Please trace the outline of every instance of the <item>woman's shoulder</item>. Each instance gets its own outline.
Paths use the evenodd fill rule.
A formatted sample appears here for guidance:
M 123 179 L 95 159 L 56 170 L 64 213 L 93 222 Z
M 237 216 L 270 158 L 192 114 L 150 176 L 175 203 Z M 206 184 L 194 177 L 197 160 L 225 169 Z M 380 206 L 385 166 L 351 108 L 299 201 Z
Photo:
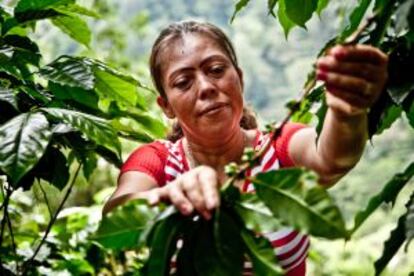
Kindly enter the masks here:
M 295 166 L 289 155 L 288 147 L 291 139 L 294 134 L 301 129 L 308 127 L 307 125 L 300 123 L 289 122 L 284 125 L 280 134 L 277 138 L 272 144 L 272 148 L 273 152 L 279 161 L 281 167 L 288 167 Z M 257 135 L 254 145 L 255 149 L 259 149 L 266 144 L 267 140 L 270 139 L 270 135 L 268 132 L 264 132 L 256 129 Z

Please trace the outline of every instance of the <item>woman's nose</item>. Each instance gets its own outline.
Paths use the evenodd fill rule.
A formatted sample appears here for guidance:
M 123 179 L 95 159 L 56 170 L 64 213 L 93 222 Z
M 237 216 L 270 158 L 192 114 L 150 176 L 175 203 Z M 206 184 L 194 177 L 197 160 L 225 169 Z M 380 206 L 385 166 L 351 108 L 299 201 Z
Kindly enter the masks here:
M 204 99 L 212 96 L 217 92 L 216 88 L 212 80 L 207 77 L 208 76 L 203 75 L 199 77 L 199 88 L 200 98 Z

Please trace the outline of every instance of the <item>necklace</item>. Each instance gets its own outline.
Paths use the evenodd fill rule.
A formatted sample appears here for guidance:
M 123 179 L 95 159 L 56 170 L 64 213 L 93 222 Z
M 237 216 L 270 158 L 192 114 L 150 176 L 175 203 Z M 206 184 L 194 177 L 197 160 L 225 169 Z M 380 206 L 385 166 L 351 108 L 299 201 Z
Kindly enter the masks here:
M 189 168 L 192 169 L 197 167 L 201 165 L 201 163 L 197 160 L 196 159 L 193 154 L 193 150 L 192 150 L 190 145 L 186 139 L 185 143 L 183 140 L 183 149 Z M 243 149 L 245 148 L 248 143 L 248 139 L 247 135 L 244 130 L 242 130 L 243 138 Z

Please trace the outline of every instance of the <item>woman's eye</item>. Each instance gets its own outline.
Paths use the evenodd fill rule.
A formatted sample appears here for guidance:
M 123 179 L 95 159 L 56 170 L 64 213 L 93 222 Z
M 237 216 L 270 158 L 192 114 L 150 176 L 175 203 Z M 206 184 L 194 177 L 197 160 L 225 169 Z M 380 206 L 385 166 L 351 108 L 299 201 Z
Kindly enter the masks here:
M 214 74 L 215 75 L 219 75 L 223 73 L 224 71 L 224 66 L 215 66 L 210 69 L 210 73 Z
M 175 83 L 174 86 L 175 87 L 181 90 L 184 90 L 188 88 L 190 83 L 190 81 L 186 79 L 182 79 L 184 80 L 180 80 Z

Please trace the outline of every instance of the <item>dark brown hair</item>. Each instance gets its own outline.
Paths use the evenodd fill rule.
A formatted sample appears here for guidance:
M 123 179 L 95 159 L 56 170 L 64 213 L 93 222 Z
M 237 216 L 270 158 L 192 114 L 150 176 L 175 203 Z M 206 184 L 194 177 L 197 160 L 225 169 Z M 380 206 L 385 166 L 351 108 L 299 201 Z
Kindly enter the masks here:
M 231 42 L 221 29 L 210 23 L 193 21 L 182 21 L 180 22 L 172 23 L 161 31 L 152 48 L 150 59 L 150 70 L 153 82 L 161 97 L 167 99 L 165 91 L 162 84 L 163 80 L 161 70 L 162 61 L 160 57 L 161 56 L 161 52 L 178 39 L 182 39 L 184 35 L 193 33 L 207 35 L 216 42 L 230 59 L 234 67 L 239 70 L 238 63 L 234 48 Z M 240 126 L 245 129 L 253 129 L 257 127 L 256 117 L 250 108 L 244 107 L 243 111 L 243 115 L 240 121 Z M 184 135 L 178 122 L 175 122 L 171 131 L 167 136 L 167 140 L 176 141 Z

